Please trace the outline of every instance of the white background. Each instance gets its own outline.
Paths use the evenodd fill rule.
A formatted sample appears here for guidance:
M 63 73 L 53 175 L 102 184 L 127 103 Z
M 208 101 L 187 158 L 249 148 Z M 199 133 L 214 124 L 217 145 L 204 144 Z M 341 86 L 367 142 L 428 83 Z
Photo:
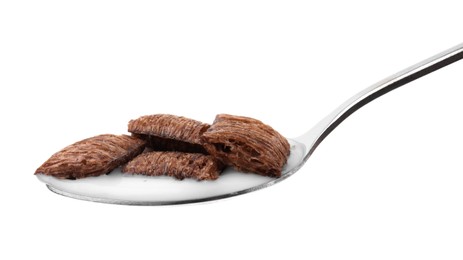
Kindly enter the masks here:
M 255 117 L 273 126 L 285 136 L 294 137 L 303 133 L 353 94 L 387 76 L 463 41 L 461 8 L 456 1 L 318 1 L 177 1 L 7 1 L 0 1 L 0 98 L 2 179 L 0 183 L 0 259 L 40 258 L 55 259 L 337 259 L 461 259 L 463 255 L 463 168 L 461 161 L 463 142 L 461 120 L 462 105 L 463 61 L 395 91 L 364 107 L 341 124 L 321 145 L 303 168 L 291 178 L 271 188 L 226 200 L 195 205 L 155 207 L 116 206 L 75 200 L 53 194 L 33 176 L 34 170 L 52 154 L 70 143 L 101 133 L 125 133 L 128 120 L 145 114 L 172 113 L 211 122 L 217 113 L 230 113 Z

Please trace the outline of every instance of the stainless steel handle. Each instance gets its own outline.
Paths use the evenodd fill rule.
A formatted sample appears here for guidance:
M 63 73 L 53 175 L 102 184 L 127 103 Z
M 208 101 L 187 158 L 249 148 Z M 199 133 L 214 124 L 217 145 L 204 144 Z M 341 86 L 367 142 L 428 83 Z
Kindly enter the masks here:
M 307 149 L 307 153 L 303 160 L 306 161 L 322 141 L 342 122 L 353 113 L 368 103 L 385 94 L 408 83 L 444 67 L 457 61 L 463 58 L 463 43 L 456 46 L 405 69 L 384 79 L 360 92 L 349 99 L 316 125 L 311 130 L 299 137 L 295 138 L 298 142 L 305 144 Z

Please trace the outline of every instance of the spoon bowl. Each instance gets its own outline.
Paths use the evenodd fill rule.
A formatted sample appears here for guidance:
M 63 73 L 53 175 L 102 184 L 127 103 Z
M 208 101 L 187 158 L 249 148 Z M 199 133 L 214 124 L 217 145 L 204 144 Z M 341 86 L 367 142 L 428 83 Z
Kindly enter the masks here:
M 297 138 L 289 139 L 291 150 L 288 160 L 282 171 L 281 177 L 273 178 L 239 172 L 230 168 L 226 169 L 218 180 L 212 181 L 198 181 L 190 179 L 179 181 L 167 176 L 159 176 L 153 177 L 149 176 L 122 174 L 119 168 L 107 175 L 86 178 L 75 180 L 64 180 L 40 174 L 36 175 L 40 181 L 44 182 L 50 190 L 58 194 L 77 199 L 106 203 L 130 205 L 162 205 L 194 203 L 221 199 L 239 195 L 262 189 L 278 183 L 292 175 L 302 167 L 322 141 L 345 119 L 360 108 L 379 97 L 397 88 L 446 66 L 463 58 L 463 44 L 460 44 L 397 73 L 367 88 L 349 99 L 317 124 L 310 130 Z
M 245 173 L 239 172 L 230 167 L 225 170 L 217 180 L 211 181 L 199 181 L 192 179 L 185 179 L 180 181 L 168 176 L 150 176 L 125 174 L 121 172 L 119 168 L 109 174 L 95 177 L 89 177 L 75 180 L 59 179 L 54 177 L 41 174 L 36 175 L 40 181 L 44 182 L 50 190 L 58 194 L 77 199 L 116 204 L 133 205 L 164 205 L 194 203 L 220 199 L 234 196 L 265 188 L 283 180 L 295 172 L 300 167 L 307 152 L 305 145 L 293 140 L 289 140 L 291 149 L 291 152 L 287 162 L 283 169 L 281 178 L 273 178 L 250 173 Z

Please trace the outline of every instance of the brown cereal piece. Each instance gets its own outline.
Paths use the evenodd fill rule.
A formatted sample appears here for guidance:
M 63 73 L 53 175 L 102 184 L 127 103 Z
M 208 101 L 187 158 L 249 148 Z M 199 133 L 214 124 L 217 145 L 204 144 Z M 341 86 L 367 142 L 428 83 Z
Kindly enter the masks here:
M 202 144 L 201 137 L 202 133 L 206 131 L 210 126 L 210 125 L 188 118 L 166 114 L 157 114 L 144 116 L 130 121 L 128 125 L 128 131 L 139 137 L 147 140 L 148 146 L 157 151 L 175 151 L 190 152 L 207 153 Z
M 177 179 L 192 178 L 199 180 L 214 180 L 218 178 L 224 167 L 220 161 L 208 155 L 196 153 L 170 152 L 163 152 L 156 151 L 152 152 L 146 152 L 139 155 L 122 168 L 122 172 L 126 173 L 147 175 L 150 176 L 158 176 L 165 175 L 173 177 Z
M 133 158 L 142 152 L 145 146 L 145 141 L 138 138 L 126 135 L 118 135 L 104 134 L 82 140 L 66 147 L 60 151 L 54 154 L 42 165 L 36 170 L 35 174 L 41 174 L 50 175 L 58 178 L 77 179 L 92 176 L 96 176 L 108 173 L 121 165 L 126 163 Z
M 227 165 L 233 166 L 238 170 L 247 172 L 251 172 L 266 176 L 277 177 L 281 176 L 281 172 L 283 167 L 286 162 L 290 152 L 290 146 L 287 140 L 271 127 L 253 118 L 223 114 L 219 114 L 212 125 L 202 136 L 205 148 L 211 155 L 221 160 Z

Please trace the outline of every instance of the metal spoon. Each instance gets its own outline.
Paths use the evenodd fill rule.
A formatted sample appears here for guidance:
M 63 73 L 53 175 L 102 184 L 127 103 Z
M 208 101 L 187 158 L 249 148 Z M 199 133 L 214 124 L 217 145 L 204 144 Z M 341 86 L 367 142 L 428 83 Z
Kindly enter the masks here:
M 377 98 L 397 88 L 459 60 L 463 58 L 463 44 L 460 44 L 397 73 L 367 88 L 349 99 L 306 133 L 293 139 L 288 139 L 291 145 L 291 153 L 287 163 L 282 172 L 282 176 L 276 179 L 250 174 L 244 174 L 228 168 L 217 181 L 202 181 L 188 180 L 178 181 L 168 177 L 149 177 L 138 175 L 124 175 L 118 169 L 108 175 L 75 180 L 63 180 L 43 175 L 36 175 L 40 180 L 46 183 L 50 190 L 61 195 L 78 199 L 106 203 L 132 205 L 161 205 L 193 203 L 216 200 L 244 194 L 265 188 L 280 182 L 297 172 L 306 162 L 321 142 L 346 118 L 363 106 Z

